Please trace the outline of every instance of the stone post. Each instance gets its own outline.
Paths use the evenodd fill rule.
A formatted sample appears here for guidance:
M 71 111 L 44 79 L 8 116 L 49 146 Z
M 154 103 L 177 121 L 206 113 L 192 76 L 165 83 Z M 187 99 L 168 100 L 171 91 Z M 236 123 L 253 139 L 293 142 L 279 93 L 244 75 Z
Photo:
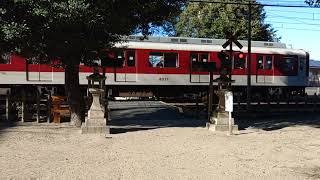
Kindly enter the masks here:
M 208 126 L 208 129 L 214 131 L 229 131 L 229 123 L 231 123 L 231 126 L 233 130 L 238 130 L 238 126 L 234 124 L 234 119 L 230 117 L 229 116 L 229 112 L 226 111 L 226 94 L 227 94 L 231 91 L 229 91 L 225 89 L 220 89 L 216 91 L 215 92 L 219 98 L 219 102 L 216 110 L 215 110 L 214 114 L 210 119 L 210 121 L 207 126 Z M 230 120 L 229 122 L 229 118 L 231 118 Z
M 89 91 L 92 94 L 93 100 L 92 104 L 88 112 L 88 117 L 85 122 L 82 126 L 81 128 L 82 130 L 82 134 L 92 133 L 101 134 L 109 134 L 110 132 L 110 130 L 106 123 L 106 118 L 105 120 L 103 109 L 101 108 L 100 101 L 100 97 L 104 90 L 102 89 L 94 88 L 90 88 Z

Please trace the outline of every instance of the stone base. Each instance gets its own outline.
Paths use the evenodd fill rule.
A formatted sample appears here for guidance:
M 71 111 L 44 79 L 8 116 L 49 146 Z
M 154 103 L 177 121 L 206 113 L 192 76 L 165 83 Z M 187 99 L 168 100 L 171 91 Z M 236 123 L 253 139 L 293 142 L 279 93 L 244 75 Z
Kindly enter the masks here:
M 208 123 L 207 122 L 206 127 L 209 129 L 207 130 L 214 131 L 229 131 L 229 125 L 220 125 Z M 232 131 L 238 131 L 238 125 L 232 125 Z
M 82 125 L 81 128 L 81 134 L 100 134 L 105 135 L 110 134 L 110 127 L 108 126 L 88 126 Z

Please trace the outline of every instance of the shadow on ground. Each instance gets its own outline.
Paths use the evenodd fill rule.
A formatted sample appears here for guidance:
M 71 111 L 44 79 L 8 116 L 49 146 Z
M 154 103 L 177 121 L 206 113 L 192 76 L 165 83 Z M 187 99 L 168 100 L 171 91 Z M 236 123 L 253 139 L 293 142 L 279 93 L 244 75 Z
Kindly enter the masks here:
M 156 129 L 160 128 L 173 127 L 205 127 L 206 122 L 205 120 L 201 120 L 194 118 L 187 117 L 182 114 L 178 112 L 178 110 L 174 108 L 162 107 L 142 107 L 140 108 L 130 108 L 112 109 L 110 112 L 110 120 L 108 124 L 110 125 L 112 134 L 125 133 L 127 132 L 138 131 Z
M 0 138 L 5 131 L 7 129 L 17 126 L 17 122 L 8 121 L 4 120 L 1 120 L 0 123 Z
M 270 114 L 250 114 L 250 116 L 246 115 L 234 115 L 235 117 L 235 121 L 238 125 L 240 130 L 243 130 L 249 128 L 253 128 L 262 129 L 266 131 L 269 131 L 276 130 L 288 127 L 297 126 L 308 126 L 316 128 L 320 128 L 320 115 L 316 113 L 306 113 L 299 112 L 295 113 L 288 113 L 274 114 L 276 113 Z

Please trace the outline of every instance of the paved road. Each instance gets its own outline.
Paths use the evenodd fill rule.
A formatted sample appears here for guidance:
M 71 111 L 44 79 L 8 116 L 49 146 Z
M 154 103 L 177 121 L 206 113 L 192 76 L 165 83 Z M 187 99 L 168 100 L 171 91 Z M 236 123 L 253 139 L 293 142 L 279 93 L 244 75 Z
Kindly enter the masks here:
M 172 106 L 167 104 L 160 101 L 109 101 L 110 119 L 109 124 L 111 128 L 111 133 L 122 133 L 130 131 L 146 130 L 150 129 L 170 127 L 205 127 L 205 121 L 185 117 L 181 114 L 180 114 L 178 109 Z

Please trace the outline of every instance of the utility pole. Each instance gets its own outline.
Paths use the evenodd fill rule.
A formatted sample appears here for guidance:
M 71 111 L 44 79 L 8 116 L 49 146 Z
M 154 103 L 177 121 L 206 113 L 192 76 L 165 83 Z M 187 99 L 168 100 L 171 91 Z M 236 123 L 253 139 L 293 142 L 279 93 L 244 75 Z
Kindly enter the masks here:
M 252 5 L 250 1 L 249 0 L 248 9 L 249 7 L 248 22 L 248 50 L 247 67 L 248 71 L 247 80 L 247 110 L 249 110 L 250 106 L 251 98 L 250 100 L 251 88 L 251 27 L 252 11 Z
M 229 57 L 230 62 L 230 66 L 228 70 L 229 72 L 229 77 L 230 83 L 228 83 L 228 89 L 231 90 L 232 73 L 234 58 L 233 57 L 233 42 L 231 42 L 229 46 L 230 46 Z
M 213 107 L 213 96 L 214 92 L 213 87 L 213 72 L 211 69 L 209 72 L 210 76 L 209 74 L 210 77 L 209 86 L 208 104 L 208 122 L 211 122 L 211 118 L 213 110 L 212 105 Z

